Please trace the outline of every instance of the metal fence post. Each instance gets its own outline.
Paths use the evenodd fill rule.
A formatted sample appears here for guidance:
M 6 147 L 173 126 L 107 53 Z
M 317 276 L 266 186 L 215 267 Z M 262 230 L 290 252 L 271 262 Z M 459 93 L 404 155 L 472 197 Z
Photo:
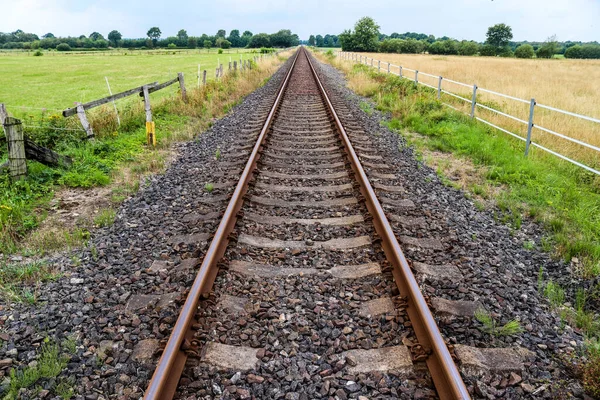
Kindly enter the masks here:
M 389 74 L 390 72 L 390 64 L 388 61 L 387 73 Z
M 401 77 L 402 79 L 403 75 L 403 67 L 401 66 L 399 66 L 399 77 Z
M 371 58 L 371 67 L 373 67 L 373 64 L 374 60 L 375 59 Z
M 443 77 L 441 76 L 439 76 L 438 85 L 438 99 L 441 99 L 442 87 L 442 83 Z
M 470 114 L 471 118 L 474 118 L 475 114 L 475 110 L 477 97 L 477 88 L 478 88 L 476 84 L 474 84 L 473 87 L 472 103 L 471 108 L 471 112 Z
M 417 69 L 415 72 L 415 83 L 418 84 L 418 75 L 419 71 Z
M 379 73 L 381 70 L 381 62 L 382 61 L 378 60 L 378 67 Z
M 526 144 L 525 152 L 525 156 L 528 156 L 530 146 L 531 142 L 533 124 L 534 112 L 536 102 L 534 98 L 532 98 L 530 104 L 530 110 L 528 126 Z

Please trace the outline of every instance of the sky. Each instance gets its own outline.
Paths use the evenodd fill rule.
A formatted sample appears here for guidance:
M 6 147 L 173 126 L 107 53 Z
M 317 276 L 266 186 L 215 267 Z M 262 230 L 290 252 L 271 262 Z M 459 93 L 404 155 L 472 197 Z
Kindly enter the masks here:
M 408 31 L 484 42 L 488 27 L 497 23 L 506 23 L 512 27 L 515 41 L 542 41 L 554 34 L 558 40 L 600 41 L 600 0 L 379 0 L 366 2 L 362 0 L 308 0 L 298 1 L 276 0 L 233 0 L 201 1 L 179 0 L 175 2 L 160 0 L 0 0 L 1 19 L 0 32 L 11 32 L 18 29 L 40 35 L 50 32 L 58 36 L 77 36 L 97 31 L 106 36 L 113 28 L 119 31 L 127 38 L 145 37 L 148 29 L 157 25 L 165 36 L 175 36 L 179 29 L 186 29 L 189 35 L 214 34 L 220 29 L 231 30 L 272 33 L 282 29 L 290 29 L 305 40 L 312 34 L 336 34 L 353 27 L 356 21 L 363 16 L 370 16 L 380 25 L 382 34 L 403 33 Z

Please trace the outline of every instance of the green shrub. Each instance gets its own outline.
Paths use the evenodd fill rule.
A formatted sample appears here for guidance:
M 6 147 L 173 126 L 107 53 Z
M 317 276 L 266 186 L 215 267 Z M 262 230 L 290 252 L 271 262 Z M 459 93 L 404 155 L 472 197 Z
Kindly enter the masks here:
M 507 46 L 503 48 L 502 48 L 497 51 L 497 55 L 501 57 L 504 57 L 509 58 L 514 56 L 514 54 L 511 49 L 511 48 Z
M 218 54 L 223 54 L 223 49 L 221 48 L 218 49 Z
M 535 52 L 532 46 L 528 44 L 523 44 L 518 47 L 515 51 L 515 57 L 523 59 L 530 59 L 534 57 L 535 53 Z
M 177 45 L 174 43 L 169 43 L 167 47 L 170 48 L 177 48 Z
M 40 50 L 36 50 L 33 54 L 33 56 L 40 57 L 38 56 L 43 56 L 43 52 Z
M 56 50 L 61 51 L 71 51 L 71 47 L 66 43 L 60 43 L 60 44 L 56 46 Z
M 497 48 L 496 47 L 492 45 L 486 44 L 487 45 L 483 45 L 480 49 L 480 55 L 483 56 L 496 56 L 497 52 Z

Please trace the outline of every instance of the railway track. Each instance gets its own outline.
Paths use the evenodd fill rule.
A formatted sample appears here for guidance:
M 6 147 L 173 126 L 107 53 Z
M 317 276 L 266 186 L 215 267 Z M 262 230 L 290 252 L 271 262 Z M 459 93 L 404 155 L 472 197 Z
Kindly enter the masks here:
M 307 52 L 299 49 L 264 124 L 246 132 L 251 153 L 233 193 L 146 392 L 145 399 L 166 399 L 191 395 L 242 398 L 342 398 L 361 389 L 358 381 L 371 382 L 374 395 L 400 397 L 408 379 L 426 392 L 434 387 L 439 398 L 468 398 L 469 394 L 436 325 L 373 188 L 388 192 L 384 205 L 399 208 L 407 206 L 398 195 L 402 190 L 386 172 L 380 157 L 370 146 L 368 137 L 348 123 L 343 125 L 320 81 Z M 370 184 L 361 162 L 377 171 L 378 182 Z M 284 396 L 301 392 L 304 397 Z M 353 147 L 361 150 L 361 161 Z

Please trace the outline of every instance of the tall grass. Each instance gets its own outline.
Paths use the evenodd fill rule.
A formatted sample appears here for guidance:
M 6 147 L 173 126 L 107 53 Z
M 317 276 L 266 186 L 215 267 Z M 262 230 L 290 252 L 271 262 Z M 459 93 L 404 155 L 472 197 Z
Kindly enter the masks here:
M 420 74 L 419 81 L 435 87 L 438 86 L 438 76 L 470 85 L 477 84 L 479 88 L 483 88 L 529 101 L 533 97 L 538 103 L 600 119 L 600 60 L 537 59 L 531 60 L 484 57 L 443 56 L 399 54 L 362 53 L 362 56 L 382 60 L 382 70 L 387 70 L 387 65 L 383 61 L 436 76 L 435 78 Z M 535 124 L 600 148 L 600 124 L 595 123 L 536 107 L 534 117 Z M 600 153 L 567 140 L 535 128 L 531 139 L 553 150 L 596 168 L 600 168 Z M 529 117 L 529 104 L 520 102 L 479 90 L 477 95 L 478 103 L 527 121 Z M 528 129 L 525 124 L 478 107 L 476 111 L 477 115 L 525 138 Z M 444 93 L 443 99 L 464 112 L 470 112 L 472 93 L 471 88 L 443 80 L 443 89 L 465 98 L 468 102 L 462 101 Z M 414 78 L 414 72 L 405 71 L 405 75 Z M 391 72 L 396 75 L 399 71 L 397 67 L 392 67 Z

